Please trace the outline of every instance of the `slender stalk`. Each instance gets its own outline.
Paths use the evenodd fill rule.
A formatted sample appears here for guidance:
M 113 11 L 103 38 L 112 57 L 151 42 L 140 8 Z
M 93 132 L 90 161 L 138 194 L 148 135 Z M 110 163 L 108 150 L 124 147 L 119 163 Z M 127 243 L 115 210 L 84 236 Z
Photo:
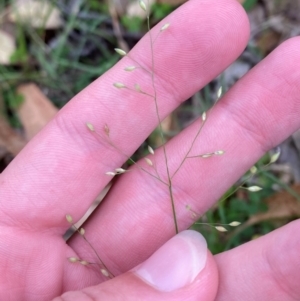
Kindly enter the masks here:
M 193 148 L 194 145 L 202 130 L 207 120 L 207 119 L 203 121 L 202 121 L 201 125 L 196 134 L 187 152 L 185 156 L 182 160 L 178 167 L 175 171 L 171 178 L 172 179 L 176 174 L 184 163 L 187 158 L 188 158 L 190 153 Z M 216 101 L 213 105 L 210 111 L 211 112 L 216 104 L 218 102 Z M 192 157 L 196 157 L 198 156 L 194 156 Z
M 158 172 L 157 167 L 156 160 L 154 156 L 154 167 L 156 174 L 159 179 L 161 179 Z M 166 182 L 166 184 L 167 184 L 167 183 Z
M 134 89 L 127 87 L 125 88 L 136 93 L 138 93 L 148 96 L 152 98 L 154 98 L 154 96 L 143 91 L 138 91 Z
M 171 178 L 173 178 L 182 166 L 190 153 L 193 147 L 196 140 L 200 134 L 202 130 L 202 128 L 203 128 L 206 121 L 203 121 L 191 144 L 185 156 L 181 162 L 178 167 L 175 171 Z
M 171 201 L 173 217 L 175 227 L 175 231 L 177 235 L 179 232 L 178 228 L 178 224 L 177 220 L 175 204 L 174 199 L 172 187 L 172 183 L 170 178 L 169 186 L 169 190 Z
M 114 148 L 120 153 L 126 157 L 132 164 L 136 165 L 139 169 L 143 171 L 152 177 L 156 179 L 165 185 L 168 185 L 168 183 L 164 181 L 159 177 L 156 176 L 148 171 L 142 167 L 135 161 L 129 156 L 126 154 L 118 147 L 112 142 L 108 139 L 109 140 L 105 139 L 109 144 L 110 145 Z M 95 133 L 96 135 L 102 139 L 104 138 L 99 134 L 96 131 Z
M 151 72 L 144 67 L 137 61 L 128 54 L 126 56 L 129 58 L 138 65 L 138 67 L 147 73 L 151 75 Z
M 283 182 L 277 179 L 277 178 L 267 171 L 263 170 L 260 170 L 262 171 L 258 171 L 273 181 L 278 184 L 289 193 L 297 199 L 297 201 L 300 201 L 300 196 L 295 190 L 291 188 Z
M 74 225 L 73 224 L 74 229 L 79 233 L 86 242 L 94 252 L 102 266 L 106 269 L 111 276 L 110 278 L 111 278 L 115 277 L 113 273 L 111 272 L 110 271 L 104 263 L 98 254 L 98 253 L 93 246 L 87 239 L 84 235 L 81 235 L 79 229 Z
M 161 32 L 162 31 L 159 31 L 155 38 L 153 40 L 152 45 L 154 45 Z
M 174 222 L 176 235 L 179 231 L 178 230 L 178 225 L 176 211 L 173 193 L 172 184 L 172 179 L 171 179 L 169 167 L 167 154 L 166 152 L 165 139 L 162 127 L 162 121 L 160 117 L 158 105 L 157 100 L 157 93 L 155 85 L 155 71 L 154 73 L 155 67 L 154 56 L 153 45 L 153 41 L 151 32 L 150 27 L 150 16 L 148 11 L 147 19 L 147 23 L 150 40 L 151 56 L 151 62 L 152 60 L 151 67 L 151 77 L 152 85 L 154 93 L 154 100 L 156 113 L 158 120 L 159 126 L 159 130 L 162 142 L 162 146 L 164 155 L 165 162 L 167 173 L 169 190 L 171 202 L 172 211 Z M 148 2 L 148 8 L 149 6 L 149 0 Z
M 225 197 L 220 200 L 219 201 L 218 203 L 224 202 L 226 200 L 231 196 L 237 191 L 242 188 L 243 185 L 250 179 L 252 179 L 250 178 L 254 176 L 252 175 L 248 177 L 238 186 L 230 193 Z

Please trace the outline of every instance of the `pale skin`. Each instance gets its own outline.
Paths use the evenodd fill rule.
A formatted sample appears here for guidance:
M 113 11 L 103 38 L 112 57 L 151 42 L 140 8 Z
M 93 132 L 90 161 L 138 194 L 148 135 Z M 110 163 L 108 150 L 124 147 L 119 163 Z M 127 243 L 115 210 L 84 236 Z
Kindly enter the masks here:
M 112 178 L 104 174 L 120 166 L 127 158 L 88 130 L 84 123 L 91 122 L 99 134 L 105 137 L 104 126 L 108 124 L 112 141 L 127 154 L 131 154 L 157 125 L 153 102 L 149 97 L 112 87 L 113 82 L 123 82 L 132 87 L 136 82 L 151 92 L 151 82 L 146 72 L 128 73 L 122 70 L 133 62 L 125 57 L 121 62 L 75 97 L 40 134 L 34 138 L 0 176 L 0 268 L 0 300 L 51 300 L 69 291 L 78 291 L 55 300 L 126 300 L 138 300 L 137 293 L 148 297 L 143 300 L 286 300 L 300 300 L 300 220 L 295 221 L 261 238 L 215 257 L 210 255 L 198 282 L 192 283 L 187 296 L 185 290 L 166 295 L 161 299 L 161 295 L 143 284 L 135 275 L 126 272 L 143 261 L 175 234 L 168 189 L 162 184 L 136 168 L 119 179 L 101 206 L 85 225 L 86 235 L 112 273 L 119 276 L 107 282 L 95 265 L 91 268 L 69 262 L 66 258 L 75 256 L 96 262 L 96 256 L 78 235 L 66 244 L 61 237 L 69 226 L 64 216 L 70 213 L 76 222 L 85 212 L 98 194 Z M 208 117 L 208 121 L 191 154 L 196 154 L 222 149 L 227 152 L 222 156 L 205 159 L 188 159 L 173 179 L 179 229 L 184 230 L 193 222 L 190 214 L 184 207 L 188 204 L 201 216 L 226 190 L 268 150 L 277 145 L 300 127 L 300 67 L 299 38 L 294 38 L 281 45 L 226 93 Z M 155 33 L 166 21 L 172 25 L 156 40 L 154 49 L 158 99 L 161 117 L 165 116 L 216 76 L 235 60 L 246 46 L 249 35 L 249 26 L 246 14 L 235 0 L 191 0 L 155 28 Z M 167 144 L 167 150 L 171 170 L 175 170 L 199 126 L 199 120 Z M 145 37 L 129 54 L 144 66 L 150 67 L 149 39 Z M 166 177 L 162 150 L 156 150 L 155 159 L 160 175 Z

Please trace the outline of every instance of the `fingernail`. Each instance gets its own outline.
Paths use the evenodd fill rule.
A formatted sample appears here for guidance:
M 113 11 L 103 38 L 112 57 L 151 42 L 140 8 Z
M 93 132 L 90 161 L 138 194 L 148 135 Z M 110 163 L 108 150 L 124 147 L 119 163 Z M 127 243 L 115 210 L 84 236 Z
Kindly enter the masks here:
M 207 244 L 205 239 L 200 233 L 190 230 L 186 230 L 173 237 L 144 262 L 132 270 L 137 276 L 150 285 L 160 291 L 167 292 L 175 291 L 192 283 L 200 272 L 203 270 L 206 264 L 207 256 Z

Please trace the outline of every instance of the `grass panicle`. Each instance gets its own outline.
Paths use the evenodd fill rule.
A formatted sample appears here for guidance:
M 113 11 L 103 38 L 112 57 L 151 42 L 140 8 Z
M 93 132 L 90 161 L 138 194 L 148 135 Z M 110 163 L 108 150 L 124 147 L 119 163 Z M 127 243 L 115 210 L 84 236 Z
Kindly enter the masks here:
M 150 6 L 148 1 L 139 0 L 139 5 L 142 10 L 146 12 L 147 23 L 149 42 L 149 46 L 151 54 L 151 62 L 149 70 L 144 67 L 127 52 L 119 48 L 115 48 L 115 52 L 122 57 L 126 57 L 131 60 L 133 64 L 124 68 L 124 72 L 134 72 L 138 69 L 143 71 L 149 76 L 149 80 L 153 91 L 148 93 L 142 89 L 141 83 L 137 83 L 132 87 L 122 82 L 115 82 L 111 85 L 117 89 L 127 89 L 133 93 L 138 93 L 149 96 L 153 101 L 160 139 L 165 171 L 165 177 L 159 174 L 157 168 L 155 161 L 155 150 L 150 146 L 147 147 L 148 155 L 143 159 L 147 166 L 146 169 L 142 163 L 139 163 L 123 152 L 110 138 L 110 132 L 114 130 L 109 128 L 107 124 L 104 125 L 104 136 L 101 131 L 97 131 L 91 123 L 87 122 L 86 125 L 89 131 L 98 138 L 105 141 L 117 151 L 126 157 L 130 163 L 156 180 L 164 184 L 168 190 L 170 202 L 170 211 L 172 215 L 174 223 L 174 234 L 178 234 L 179 230 L 177 211 L 178 209 L 175 200 L 174 193 L 173 180 L 184 164 L 187 159 L 192 159 L 199 158 L 204 159 L 216 156 L 221 156 L 225 154 L 225 150 L 218 150 L 208 153 L 196 155 L 191 155 L 191 152 L 194 148 L 195 143 L 199 137 L 216 103 L 222 97 L 223 91 L 221 86 L 217 92 L 217 100 L 209 112 L 203 112 L 200 118 L 200 125 L 191 142 L 186 152 L 173 173 L 170 170 L 168 153 L 165 134 L 162 125 L 162 119 L 158 102 L 158 92 L 156 81 L 156 66 L 154 50 L 154 44 L 159 38 L 161 34 L 166 34 L 171 25 L 168 21 L 162 27 L 154 38 L 150 26 Z M 88 241 L 85 236 L 85 232 L 83 228 L 78 229 L 74 226 L 72 216 L 66 215 L 67 220 L 91 247 L 96 254 L 101 266 L 100 270 L 103 275 L 109 278 L 114 276 L 105 265 L 96 251 Z M 228 227 L 236 227 L 242 224 L 238 221 L 233 221 L 229 223 L 207 223 L 195 222 L 196 225 L 205 225 L 211 227 L 220 232 L 226 232 Z M 255 192 L 261 190 L 260 186 L 254 185 L 247 187 L 243 185 L 252 177 L 258 173 L 257 167 L 252 167 L 250 171 L 250 176 L 236 189 L 231 194 L 242 188 L 251 192 Z M 123 174 L 129 171 L 120 167 L 114 167 L 113 170 L 107 171 L 106 175 L 112 177 Z M 193 210 L 190 205 L 186 205 L 186 210 L 190 212 L 192 218 L 195 220 L 199 219 L 199 214 Z M 82 264 L 89 262 L 76 258 L 72 257 L 68 260 L 73 263 L 78 262 Z M 272 156 L 269 164 L 274 163 L 278 158 L 281 153 L 277 153 Z

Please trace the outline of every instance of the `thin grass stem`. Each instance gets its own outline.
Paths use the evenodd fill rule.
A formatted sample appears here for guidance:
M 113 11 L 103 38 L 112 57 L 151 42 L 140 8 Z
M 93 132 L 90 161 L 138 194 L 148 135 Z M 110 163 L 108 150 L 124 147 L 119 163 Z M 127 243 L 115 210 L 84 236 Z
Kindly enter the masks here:
M 136 166 L 141 170 L 146 173 L 150 176 L 156 179 L 165 185 L 168 185 L 168 183 L 164 181 L 160 178 L 154 175 L 142 167 L 134 160 L 129 156 L 126 154 L 118 147 L 112 142 L 109 140 L 105 139 L 105 141 L 114 148 L 120 153 L 126 157 L 130 162 Z M 103 137 L 101 135 L 96 132 L 95 133 L 99 138 L 103 139 Z
M 178 167 L 173 174 L 171 178 L 172 180 L 177 173 L 180 169 L 184 163 L 185 161 L 188 157 L 190 153 L 193 148 L 194 145 L 202 130 L 207 120 L 207 119 L 203 121 L 202 121 L 201 125 L 196 134 L 186 154 L 182 160 Z M 211 112 L 216 104 L 218 102 L 215 102 L 212 107 L 210 111 Z
M 169 167 L 168 160 L 165 143 L 165 139 L 162 127 L 162 121 L 160 117 L 158 105 L 157 100 L 157 93 L 155 83 L 155 64 L 154 60 L 153 43 L 152 34 L 150 28 L 150 16 L 148 11 L 147 20 L 148 31 L 150 39 L 151 57 L 151 77 L 152 85 L 154 92 L 154 100 L 156 113 L 158 120 L 159 126 L 159 130 L 162 142 L 162 146 L 164 155 L 165 163 L 167 172 L 168 182 L 169 191 L 170 195 L 172 211 L 174 222 L 175 230 L 176 234 L 179 233 L 178 226 L 176 211 L 173 193 L 172 184 L 172 179 L 171 179 Z M 148 1 L 148 8 L 149 6 L 149 0 Z
M 98 253 L 91 243 L 89 242 L 85 236 L 81 234 L 79 229 L 73 224 L 74 229 L 78 232 L 81 237 L 82 235 L 82 237 L 90 247 L 93 251 L 97 257 L 102 266 L 107 270 L 110 275 L 110 279 L 111 278 L 115 277 L 113 273 L 111 272 L 110 271 L 100 257 Z

